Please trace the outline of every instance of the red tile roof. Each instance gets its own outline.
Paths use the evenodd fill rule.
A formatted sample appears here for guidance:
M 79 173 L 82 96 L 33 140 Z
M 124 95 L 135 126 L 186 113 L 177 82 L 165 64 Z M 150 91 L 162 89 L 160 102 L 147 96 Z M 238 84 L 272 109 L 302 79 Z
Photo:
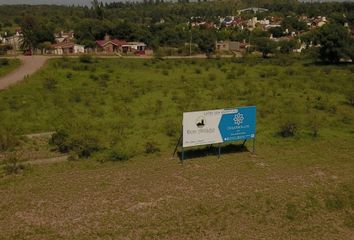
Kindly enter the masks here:
M 125 44 L 127 44 L 127 42 L 123 40 L 115 39 L 111 40 L 101 40 L 95 41 L 97 42 L 95 43 L 101 47 L 105 46 L 106 44 L 110 43 L 117 46 L 121 46 Z

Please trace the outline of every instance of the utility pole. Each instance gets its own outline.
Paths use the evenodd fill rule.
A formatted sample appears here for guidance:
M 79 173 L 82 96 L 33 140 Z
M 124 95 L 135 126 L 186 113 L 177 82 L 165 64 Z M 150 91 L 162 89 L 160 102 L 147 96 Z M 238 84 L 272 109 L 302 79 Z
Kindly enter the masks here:
M 189 54 L 191 57 L 192 53 L 192 31 L 190 28 L 190 39 L 189 50 Z

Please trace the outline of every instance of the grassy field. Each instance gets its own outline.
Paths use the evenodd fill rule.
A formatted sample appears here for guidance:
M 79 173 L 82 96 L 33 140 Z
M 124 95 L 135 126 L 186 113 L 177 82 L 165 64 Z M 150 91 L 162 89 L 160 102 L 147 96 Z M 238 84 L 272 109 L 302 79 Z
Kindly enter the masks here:
M 20 65 L 20 61 L 17 59 L 10 59 L 0 58 L 0 77 L 5 75 L 15 69 Z
M 301 59 L 279 59 L 177 60 L 65 59 L 50 60 L 48 66 L 20 84 L 0 93 L 0 131 L 12 136 L 53 131 L 63 132 L 69 146 L 74 145 L 70 150 L 86 160 L 27 166 L 19 175 L 3 175 L 0 179 L 0 231 L 2 239 L 258 239 L 352 239 L 354 234 L 354 108 L 349 104 L 354 86 L 352 65 L 335 66 L 317 65 Z M 181 164 L 177 158 L 170 158 L 180 132 L 182 112 L 186 111 L 232 107 L 246 105 L 257 105 L 257 151 L 255 155 L 245 151 L 225 154 L 219 159 L 213 154 L 191 158 L 192 152 L 187 153 L 188 160 Z M 280 134 L 288 124 L 295 124 L 294 136 L 286 138 Z M 115 162 L 103 160 L 118 160 L 123 154 L 130 160 Z M 21 149 L 21 143 L 13 149 Z

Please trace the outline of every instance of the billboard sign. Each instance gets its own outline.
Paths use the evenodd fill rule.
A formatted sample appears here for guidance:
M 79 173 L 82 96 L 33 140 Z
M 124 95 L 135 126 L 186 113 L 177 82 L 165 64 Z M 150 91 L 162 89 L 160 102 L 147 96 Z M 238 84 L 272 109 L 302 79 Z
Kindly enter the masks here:
M 187 112 L 183 113 L 183 147 L 188 147 L 220 143 L 234 141 L 245 140 L 255 138 L 256 128 L 256 106 L 251 106 L 249 107 L 244 107 L 229 109 L 222 109 L 206 111 Z

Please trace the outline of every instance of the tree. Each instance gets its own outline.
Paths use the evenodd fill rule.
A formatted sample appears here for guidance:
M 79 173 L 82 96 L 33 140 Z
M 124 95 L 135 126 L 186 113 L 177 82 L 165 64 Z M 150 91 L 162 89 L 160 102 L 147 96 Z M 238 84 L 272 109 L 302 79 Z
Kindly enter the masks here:
M 101 1 L 100 3 L 96 0 L 94 0 L 90 3 L 92 3 L 92 6 L 95 12 L 95 14 L 96 18 L 102 20 L 103 18 L 103 5 Z
M 215 50 L 215 46 L 216 36 L 211 31 L 207 30 L 202 30 L 198 32 L 198 33 L 195 37 L 195 41 L 198 45 L 201 51 L 206 54 L 209 55 Z
M 295 17 L 286 17 L 286 19 L 285 17 L 281 23 L 281 27 L 282 25 L 283 30 L 288 29 L 290 31 L 296 30 L 297 31 L 306 30 L 307 28 L 306 22 L 300 21 Z
M 258 38 L 256 41 L 256 49 L 262 53 L 262 57 L 265 58 L 267 58 L 269 54 L 274 53 L 275 53 L 276 49 L 276 43 L 272 41 L 267 38 Z
M 338 63 L 341 58 L 351 57 L 351 53 L 350 51 L 353 47 L 353 41 L 350 36 L 346 28 L 341 25 L 333 24 L 327 24 L 315 31 L 315 37 L 314 41 L 320 45 L 318 55 L 319 59 L 325 62 L 334 63 Z
M 272 37 L 278 38 L 283 36 L 284 35 L 283 30 L 281 27 L 273 27 L 269 29 L 268 32 L 274 36 Z
M 290 53 L 296 48 L 297 44 L 296 40 L 284 40 L 279 42 L 280 52 L 283 53 L 289 54 Z
M 22 32 L 23 36 L 21 42 L 21 49 L 24 50 L 29 50 L 31 51 L 36 47 L 37 43 L 37 37 L 38 23 L 36 19 L 32 16 L 28 15 L 24 17 L 20 25 Z

